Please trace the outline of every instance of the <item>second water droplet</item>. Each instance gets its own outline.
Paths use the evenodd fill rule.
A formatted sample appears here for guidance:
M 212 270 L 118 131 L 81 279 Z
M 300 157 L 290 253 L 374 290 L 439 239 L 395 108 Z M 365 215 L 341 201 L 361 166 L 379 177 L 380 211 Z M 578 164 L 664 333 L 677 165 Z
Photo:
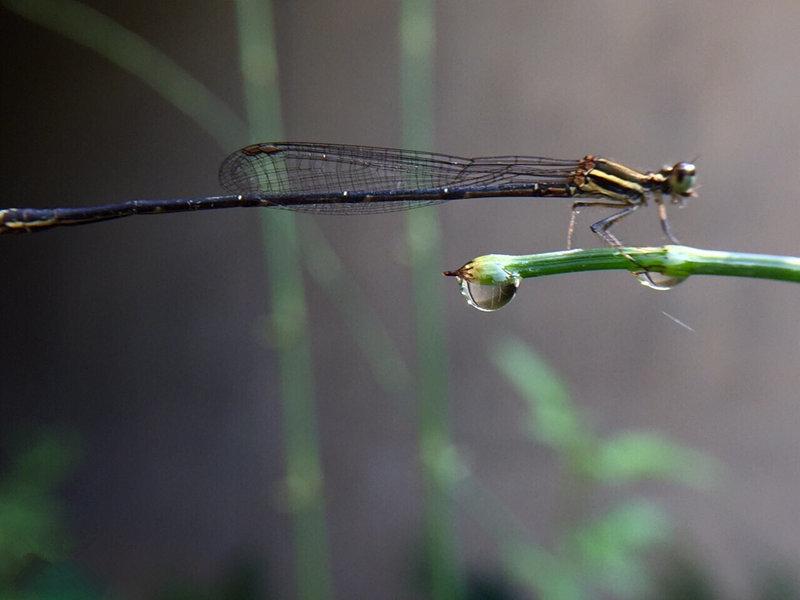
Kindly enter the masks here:
M 658 291 L 667 291 L 673 288 L 687 279 L 687 277 L 670 276 L 655 272 L 647 271 L 643 272 L 634 273 L 634 275 L 642 285 Z

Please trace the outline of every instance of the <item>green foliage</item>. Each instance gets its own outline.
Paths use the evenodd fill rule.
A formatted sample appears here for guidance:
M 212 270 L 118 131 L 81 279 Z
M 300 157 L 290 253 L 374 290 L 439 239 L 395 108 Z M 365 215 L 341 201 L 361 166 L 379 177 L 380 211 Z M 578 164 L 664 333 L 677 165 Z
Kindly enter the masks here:
M 79 456 L 79 443 L 73 434 L 53 429 L 45 429 L 35 432 L 32 436 L 18 435 L 6 450 L 6 466 L 0 485 L 0 579 L 8 582 L 25 555 L 34 554 L 51 560 L 63 557 L 67 549 L 66 536 L 61 527 L 59 506 L 54 491 L 72 471 Z
M 670 441 L 657 433 L 628 431 L 604 440 L 596 436 L 572 400 L 566 387 L 554 371 L 523 342 L 511 339 L 495 346 L 492 356 L 495 363 L 525 401 L 527 409 L 526 430 L 531 438 L 553 450 L 562 462 L 562 496 L 566 499 L 557 509 L 563 513 L 553 520 L 556 530 L 550 547 L 517 539 L 505 542 L 505 568 L 516 580 L 535 591 L 542 599 L 579 600 L 607 593 L 619 598 L 639 597 L 654 585 L 646 561 L 646 550 L 669 538 L 671 527 L 669 518 L 661 508 L 646 500 L 629 497 L 600 515 L 586 515 L 594 493 L 601 489 L 647 479 L 667 480 L 706 489 L 713 481 L 717 468 L 710 458 Z
M 80 455 L 79 443 L 75 434 L 68 431 L 52 428 L 29 430 L 20 427 L 4 447 L 4 471 L 0 480 L 0 590 L 8 597 L 66 598 L 91 596 L 66 594 L 69 589 L 86 589 L 74 583 L 83 577 L 67 562 L 53 563 L 65 559 L 68 549 L 67 535 L 63 528 L 60 507 L 55 491 L 73 471 Z M 12 588 L 27 595 L 10 596 Z
M 583 466 L 587 474 L 607 483 L 619 483 L 650 478 L 669 480 L 701 489 L 711 489 L 716 485 L 720 468 L 712 459 L 701 453 L 675 443 L 655 432 L 628 431 L 604 441 L 598 441 L 596 454 L 586 457 Z
M 590 442 L 589 437 L 565 385 L 553 370 L 541 360 L 523 342 L 510 339 L 494 349 L 492 358 L 499 369 L 512 384 L 525 402 L 528 410 L 526 423 L 529 434 L 534 439 L 557 450 L 569 454 L 581 453 Z
M 183 585 L 171 583 L 166 585 L 163 590 L 156 595 L 156 600 L 264 600 L 267 596 L 261 571 L 253 564 L 248 559 L 235 561 L 214 585 L 201 587 L 189 585 Z

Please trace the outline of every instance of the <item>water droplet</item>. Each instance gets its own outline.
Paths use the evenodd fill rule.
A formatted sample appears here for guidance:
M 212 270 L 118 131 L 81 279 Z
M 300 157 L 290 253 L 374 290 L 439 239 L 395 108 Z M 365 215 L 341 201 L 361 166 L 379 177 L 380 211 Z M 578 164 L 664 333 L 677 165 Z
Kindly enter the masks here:
M 634 275 L 642 285 L 658 291 L 667 291 L 673 288 L 687 279 L 687 277 L 672 276 L 650 271 L 634 273 Z
M 481 284 L 468 281 L 462 278 L 458 278 L 462 294 L 466 299 L 469 305 L 481 311 L 488 312 L 497 310 L 508 304 L 515 296 L 521 280 L 517 276 L 501 283 L 489 284 Z

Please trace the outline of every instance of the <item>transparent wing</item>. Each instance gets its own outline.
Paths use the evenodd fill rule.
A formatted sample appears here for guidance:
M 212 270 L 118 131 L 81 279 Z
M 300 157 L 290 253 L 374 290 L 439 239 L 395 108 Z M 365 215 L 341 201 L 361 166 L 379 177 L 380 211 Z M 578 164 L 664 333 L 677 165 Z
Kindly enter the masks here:
M 466 196 L 491 196 L 509 188 L 530 189 L 534 196 L 534 184 L 565 185 L 578 165 L 578 161 L 533 157 L 504 156 L 472 159 L 425 152 L 349 145 L 286 143 L 253 144 L 232 154 L 223 162 L 219 174 L 220 183 L 227 192 L 245 195 L 261 195 L 272 204 L 294 210 L 346 214 L 402 210 Z

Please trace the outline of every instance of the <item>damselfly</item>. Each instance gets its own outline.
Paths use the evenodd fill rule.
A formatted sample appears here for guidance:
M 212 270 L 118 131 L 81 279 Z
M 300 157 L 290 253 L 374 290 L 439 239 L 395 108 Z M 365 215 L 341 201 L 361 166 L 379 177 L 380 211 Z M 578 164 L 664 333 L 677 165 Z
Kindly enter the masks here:
M 595 223 L 590 228 L 609 245 L 619 246 L 620 242 L 610 231 L 611 226 L 652 199 L 658 208 L 661 225 L 668 238 L 676 243 L 670 229 L 663 197 L 678 205 L 687 197 L 694 196 L 695 166 L 687 161 L 653 172 L 640 172 L 608 159 L 590 155 L 578 160 L 515 156 L 468 158 L 425 152 L 361 146 L 308 143 L 262 143 L 248 146 L 230 155 L 220 166 L 219 181 L 228 195 L 184 199 L 134 200 L 93 206 L 64 208 L 0 208 L 0 233 L 32 232 L 58 226 L 91 223 L 133 215 L 238 207 L 274 207 L 313 213 L 338 214 L 363 214 L 402 210 L 465 198 L 516 197 L 555 197 L 574 198 L 567 240 L 572 238 L 576 214 L 582 207 L 597 206 L 619 209 Z

